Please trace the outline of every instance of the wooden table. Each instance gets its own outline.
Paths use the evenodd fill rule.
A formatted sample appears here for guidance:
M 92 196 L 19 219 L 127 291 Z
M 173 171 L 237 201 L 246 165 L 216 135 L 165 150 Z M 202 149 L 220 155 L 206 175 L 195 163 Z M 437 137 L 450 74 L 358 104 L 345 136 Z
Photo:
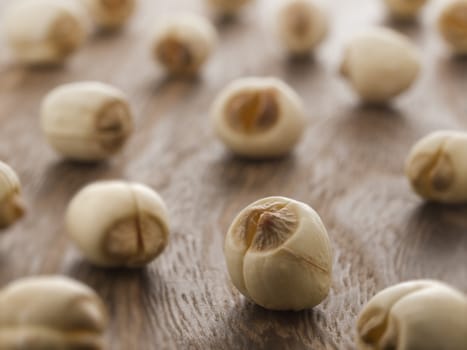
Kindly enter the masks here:
M 313 59 L 299 61 L 288 60 L 270 33 L 271 1 L 263 0 L 248 8 L 237 21 L 219 26 L 220 36 L 219 48 L 199 79 L 191 81 L 170 80 L 152 63 L 148 47 L 151 28 L 160 15 L 178 10 L 205 12 L 201 1 L 186 0 L 166 1 L 143 0 L 137 14 L 126 30 L 115 36 L 92 35 L 82 50 L 64 67 L 56 69 L 28 70 L 13 64 L 4 44 L 0 45 L 0 158 L 16 169 L 23 183 L 28 216 L 0 237 L 0 285 L 24 276 L 42 274 L 65 274 L 89 284 L 103 297 L 111 313 L 111 325 L 107 337 L 110 349 L 352 349 L 356 316 L 364 304 L 379 290 L 400 281 L 418 278 L 433 278 L 445 281 L 467 292 L 467 207 L 426 204 L 412 192 L 403 174 L 404 160 L 412 144 L 427 133 L 439 129 L 464 129 L 467 125 L 467 61 L 452 59 L 433 26 L 437 11 L 437 1 L 429 6 L 418 24 L 396 26 L 386 20 L 382 2 L 373 0 L 328 0 L 332 20 L 332 31 Z M 237 212 L 252 201 L 270 195 L 284 195 L 309 203 L 319 212 L 329 231 L 334 251 L 334 273 L 332 289 L 328 299 L 313 310 L 295 313 L 266 311 L 245 300 L 229 282 L 222 250 L 226 229 Z M 145 269 L 127 271 L 98 269 L 85 262 L 67 238 L 63 223 L 64 211 L 69 200 L 81 187 L 94 180 L 120 178 L 146 183 L 161 193 L 169 206 L 171 217 L 171 244 L 160 257 Z M 229 154 L 213 135 L 208 118 L 209 106 L 218 91 L 234 78 L 251 75 L 280 77 L 296 89 L 305 101 L 308 121 L 305 137 L 293 154 L 281 160 L 256 162 L 238 159 Z M 39 128 L 38 113 L 41 100 L 50 89 L 60 84 L 78 80 L 98 80 L 116 85 L 130 95 L 136 122 L 136 131 L 123 153 L 101 165 L 78 165 L 61 160 L 44 141 Z M 356 31 L 374 24 L 391 25 L 414 39 L 423 52 L 424 70 L 415 87 L 387 108 L 378 109 L 361 106 L 337 72 L 344 42 Z M 2 0 L 0 12 L 13 0 Z

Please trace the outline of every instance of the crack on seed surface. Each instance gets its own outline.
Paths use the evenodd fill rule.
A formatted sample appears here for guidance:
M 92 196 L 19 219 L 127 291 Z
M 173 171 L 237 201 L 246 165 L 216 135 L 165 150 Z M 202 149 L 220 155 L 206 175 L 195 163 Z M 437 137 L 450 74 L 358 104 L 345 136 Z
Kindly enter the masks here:
M 99 141 L 100 146 L 105 150 L 111 152 L 115 152 L 122 148 L 132 130 L 131 113 L 126 105 L 118 100 L 105 105 L 98 114 L 96 121 L 96 127 L 97 133 L 96 137 Z
M 145 246 L 143 238 L 142 223 L 141 225 L 142 218 L 141 209 L 140 209 L 137 197 L 134 193 L 133 190 L 130 190 L 132 194 L 133 199 L 136 210 L 136 215 L 135 213 L 136 218 L 135 222 L 136 234 L 137 246 L 137 250 L 135 256 L 138 260 L 139 257 L 143 257 L 145 254 Z
M 375 316 L 369 317 L 369 319 L 364 321 L 364 324 L 360 325 L 360 334 L 361 338 L 365 343 L 369 345 L 377 345 L 384 334 L 386 330 L 388 323 L 388 315 L 385 313 L 382 321 L 368 327 L 368 323 L 371 323 L 374 319 Z
M 318 263 L 313 259 L 311 257 L 302 255 L 295 252 L 291 250 L 284 246 L 283 250 L 288 253 L 299 262 L 306 264 L 320 271 L 325 274 L 329 273 L 329 269 L 323 266 Z
M 447 153 L 445 151 L 446 145 L 450 139 L 446 138 L 439 146 L 438 150 L 433 155 L 421 154 L 413 160 L 413 166 L 417 167 L 417 163 L 421 163 L 423 164 L 421 168 L 415 170 L 415 172 L 412 177 L 415 187 L 424 193 L 426 192 L 432 194 L 433 190 L 440 192 L 447 191 L 454 180 L 454 174 L 452 170 L 452 165 Z M 427 162 L 423 165 L 425 158 L 429 158 Z
M 239 239 L 250 249 L 256 251 L 263 251 L 275 249 L 284 243 L 295 231 L 298 225 L 298 219 L 296 214 L 287 203 L 282 203 L 275 202 L 251 208 L 244 218 L 244 222 L 240 225 L 240 229 L 238 233 Z
M 133 216 L 120 220 L 109 229 L 106 237 L 103 243 L 103 250 L 107 257 L 114 261 L 129 267 L 136 267 L 144 265 L 161 253 L 167 244 L 168 230 L 161 220 L 157 217 L 146 212 L 140 207 L 137 196 L 134 192 L 132 188 L 129 188 L 133 201 Z

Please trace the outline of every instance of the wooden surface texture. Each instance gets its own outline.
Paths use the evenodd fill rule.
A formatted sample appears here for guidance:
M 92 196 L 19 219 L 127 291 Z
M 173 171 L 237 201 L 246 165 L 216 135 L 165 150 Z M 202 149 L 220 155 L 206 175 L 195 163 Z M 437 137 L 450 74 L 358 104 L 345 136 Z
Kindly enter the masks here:
M 0 236 L 0 286 L 23 276 L 42 274 L 65 274 L 89 284 L 101 295 L 111 312 L 111 325 L 106 337 L 110 349 L 124 350 L 177 349 L 354 349 L 354 324 L 361 307 L 379 290 L 396 282 L 418 278 L 433 278 L 446 281 L 467 293 L 467 207 L 426 204 L 412 192 L 403 174 L 404 160 L 412 144 L 427 133 L 440 129 L 465 129 L 467 125 L 467 60 L 452 59 L 434 28 L 438 2 L 433 0 L 417 24 L 399 26 L 386 21 L 382 0 L 327 0 L 333 27 L 326 41 L 310 60 L 290 61 L 281 51 L 271 33 L 271 1 L 263 0 L 246 9 L 237 21 L 218 26 L 220 37 L 218 49 L 199 78 L 191 81 L 170 80 L 152 63 L 149 47 L 151 28 L 161 14 L 182 11 L 206 12 L 200 0 L 146 0 L 141 2 L 137 13 L 127 28 L 116 36 L 92 35 L 84 47 L 63 67 L 56 69 L 26 69 L 14 64 L 4 43 L 0 42 L 0 158 L 16 169 L 22 181 L 28 213 L 22 221 Z M 270 195 L 285 195 L 308 203 L 319 212 L 328 229 L 334 253 L 333 285 L 330 295 L 320 306 L 305 312 L 270 312 L 255 306 L 240 296 L 229 281 L 222 251 L 225 232 L 236 213 L 252 201 Z M 169 207 L 171 219 L 171 242 L 164 253 L 144 270 L 99 270 L 85 262 L 66 236 L 62 219 L 68 200 L 82 187 L 94 180 L 120 178 L 146 183 L 161 193 Z M 209 105 L 220 90 L 234 78 L 251 75 L 280 77 L 291 85 L 304 99 L 308 124 L 304 138 L 292 155 L 280 160 L 255 162 L 232 157 L 214 136 L 208 120 Z M 97 80 L 116 85 L 129 95 L 135 117 L 135 133 L 122 153 L 108 162 L 98 165 L 80 165 L 62 161 L 44 141 L 39 128 L 38 113 L 41 100 L 50 89 L 60 84 L 79 80 Z M 423 72 L 413 89 L 386 108 L 363 108 L 337 73 L 344 43 L 354 32 L 374 24 L 390 25 L 409 35 L 423 51 Z M 8 4 L 16 0 L 0 0 L 0 15 Z

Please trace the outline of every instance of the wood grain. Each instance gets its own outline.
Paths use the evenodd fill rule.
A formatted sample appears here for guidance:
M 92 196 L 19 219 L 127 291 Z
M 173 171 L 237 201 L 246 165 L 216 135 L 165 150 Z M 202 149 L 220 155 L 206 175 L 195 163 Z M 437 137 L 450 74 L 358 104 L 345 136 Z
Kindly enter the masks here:
M 433 278 L 445 281 L 467 292 L 467 207 L 426 204 L 413 194 L 403 174 L 404 159 L 412 144 L 427 133 L 439 129 L 465 129 L 467 125 L 467 61 L 451 58 L 434 28 L 438 2 L 434 1 L 415 25 L 395 25 L 386 19 L 382 2 L 371 0 L 328 0 L 333 28 L 325 43 L 310 60 L 290 61 L 280 49 L 270 31 L 271 0 L 263 0 L 248 8 L 237 21 L 219 25 L 220 39 L 218 50 L 199 79 L 190 81 L 170 80 L 152 63 L 148 47 L 151 27 L 163 13 L 182 11 L 206 12 L 201 1 L 183 0 L 172 1 L 146 0 L 141 3 L 137 14 L 126 30 L 114 36 L 92 35 L 86 45 L 66 66 L 56 69 L 24 69 L 13 62 L 4 43 L 0 43 L 0 158 L 16 168 L 23 184 L 29 214 L 0 238 L 0 286 L 19 277 L 40 274 L 66 274 L 89 284 L 102 296 L 109 308 L 112 320 L 107 339 L 110 349 L 354 349 L 354 323 L 359 310 L 380 289 L 400 281 L 417 278 Z M 222 252 L 224 233 L 237 212 L 252 201 L 268 195 L 284 195 L 309 203 L 320 213 L 332 239 L 334 255 L 334 273 L 332 291 L 324 303 L 312 310 L 298 313 L 266 311 L 247 302 L 229 282 Z M 146 183 L 161 193 L 170 208 L 172 230 L 170 245 L 161 257 L 145 269 L 133 271 L 97 269 L 86 263 L 64 233 L 63 216 L 68 201 L 82 186 L 98 179 L 122 178 Z M 245 161 L 231 156 L 213 135 L 207 116 L 210 104 L 218 91 L 234 78 L 250 75 L 281 77 L 298 91 L 305 101 L 309 127 L 302 142 L 293 154 L 283 159 L 265 162 Z M 38 114 L 41 98 L 56 85 L 77 80 L 98 80 L 115 85 L 129 94 L 136 119 L 136 132 L 123 153 L 106 163 L 94 166 L 65 163 L 45 143 L 39 129 Z M 414 88 L 387 108 L 377 109 L 361 106 L 336 72 L 345 40 L 356 31 L 374 24 L 390 25 L 409 35 L 423 51 L 424 72 Z M 1 0 L 0 13 L 12 0 Z

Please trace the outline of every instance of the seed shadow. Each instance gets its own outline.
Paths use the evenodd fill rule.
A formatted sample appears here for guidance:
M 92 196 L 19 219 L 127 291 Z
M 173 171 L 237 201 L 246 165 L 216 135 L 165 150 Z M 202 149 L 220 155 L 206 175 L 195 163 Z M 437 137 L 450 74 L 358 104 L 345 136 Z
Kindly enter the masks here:
M 320 139 L 319 149 L 322 153 L 332 157 L 336 154 L 347 155 L 351 152 L 354 164 L 366 164 L 366 169 L 355 167 L 349 167 L 355 170 L 364 172 L 379 171 L 387 171 L 391 173 L 401 173 L 404 161 L 408 151 L 417 137 L 417 125 L 410 120 L 403 112 L 391 106 L 380 106 L 358 105 L 339 111 L 337 115 L 327 120 L 315 131 Z M 341 157 L 340 161 L 344 164 L 349 160 Z
M 93 32 L 90 38 L 98 41 L 103 40 L 107 40 L 119 37 L 124 33 L 126 33 L 127 29 L 124 25 L 123 27 L 109 28 L 110 29 L 104 28 L 96 28 Z
M 410 224 L 417 225 L 422 225 L 431 229 L 423 230 L 425 234 L 430 236 L 426 243 L 435 246 L 438 251 L 441 247 L 447 253 L 452 252 L 452 249 L 464 239 L 467 241 L 467 204 L 444 204 L 432 202 L 425 202 L 414 210 L 409 219 Z
M 196 90 L 203 82 L 203 78 L 202 74 L 197 74 L 185 76 L 181 75 L 175 76 L 168 73 L 162 70 L 162 67 L 159 76 L 159 77 L 155 79 L 151 79 L 149 83 L 147 83 L 148 86 L 142 91 L 147 91 L 151 93 L 151 95 L 157 95 L 165 92 L 172 89 L 178 90 L 179 89 L 185 90 L 192 91 Z
M 145 328 L 145 318 L 147 314 L 147 308 L 152 307 L 161 299 L 157 298 L 151 298 L 150 302 L 147 300 L 154 284 L 158 286 L 164 285 L 163 281 L 154 282 L 154 276 L 149 277 L 148 268 L 132 269 L 107 269 L 96 267 L 83 260 L 76 260 L 66 272 L 66 274 L 84 283 L 92 288 L 101 298 L 104 302 L 110 318 L 110 324 L 106 336 L 106 342 L 115 346 L 123 341 L 122 334 L 129 331 L 135 332 L 134 337 L 140 336 L 144 336 Z
M 462 266 L 459 266 L 458 262 L 465 258 L 465 248 L 467 248 L 467 205 L 450 205 L 435 203 L 425 202 L 407 214 L 406 230 L 409 234 L 404 238 L 406 242 L 404 245 L 407 252 L 400 256 L 406 256 L 415 261 L 426 261 L 429 266 L 423 266 L 424 271 L 430 270 L 430 264 L 433 264 L 434 273 L 439 273 L 445 271 L 435 262 L 443 261 L 446 268 L 457 266 L 456 271 L 452 270 L 449 274 L 451 277 L 462 271 Z M 464 275 L 466 271 L 464 266 L 463 271 Z
M 121 40 L 130 39 L 133 34 L 129 25 L 125 25 L 121 27 L 111 28 L 99 28 L 96 24 L 92 29 L 90 34 L 87 40 L 86 44 L 91 46 L 98 45 L 105 47 L 110 46 Z
M 270 183 L 287 176 L 294 171 L 296 164 L 296 155 L 293 153 L 280 157 L 269 159 L 258 160 L 241 157 L 233 154 L 225 150 L 213 165 L 209 171 L 209 179 L 217 185 L 233 191 L 237 191 L 239 187 L 244 187 L 260 191 L 270 185 Z
M 369 103 L 361 102 L 355 106 L 348 114 L 355 117 L 362 117 L 360 116 L 375 118 L 402 118 L 403 116 L 400 110 L 395 107 L 391 104 L 387 103 L 380 104 L 376 103 Z
M 0 287 L 1 287 L 7 283 L 14 279 L 14 272 L 16 272 L 13 263 L 9 257 L 7 253 L 6 248 L 4 250 L 1 246 L 1 236 L 0 238 L 0 266 L 2 266 L 2 269 L 0 271 Z M 1 234 L 6 234 L 4 233 L 0 233 Z
M 241 25 L 243 21 L 242 18 L 237 15 L 233 14 L 211 14 L 211 17 L 213 22 L 217 29 L 220 34 L 224 34 L 225 32 L 229 31 L 234 28 Z
M 65 62 L 61 63 L 40 64 L 27 66 L 24 66 L 24 69 L 30 72 L 48 74 L 52 72 L 60 72 L 64 70 L 67 66 Z
M 459 54 L 453 53 L 449 56 L 451 61 L 460 67 L 462 67 L 464 71 L 467 69 L 467 54 Z
M 314 53 L 311 52 L 303 55 L 289 55 L 291 54 L 285 56 L 285 73 L 292 78 L 303 78 L 304 75 L 309 76 L 310 72 L 314 72 L 318 70 L 318 65 L 317 59 Z
M 263 159 L 257 159 L 239 155 L 233 153 L 226 150 L 224 156 L 224 161 L 233 163 L 237 163 L 246 165 L 250 164 L 254 164 L 258 165 L 263 164 L 280 163 L 286 160 L 289 160 L 294 157 L 293 153 L 289 153 L 284 155 Z
M 215 323 L 209 328 L 216 329 L 215 336 L 208 339 L 207 348 L 220 349 L 226 347 L 226 344 L 234 344 L 241 348 L 269 349 L 273 350 L 286 349 L 296 349 L 311 348 L 319 344 L 318 348 L 324 348 L 325 346 L 333 343 L 319 325 L 325 320 L 323 313 L 317 310 L 307 310 L 298 312 L 286 311 L 270 311 L 242 299 L 236 306 L 227 311 L 227 314 L 222 321 L 222 324 Z M 224 332 L 222 328 L 227 328 Z
M 401 111 L 390 105 L 359 104 L 343 111 L 339 113 L 340 115 L 332 120 L 337 132 L 343 135 L 351 137 L 357 141 L 363 138 L 387 137 L 392 131 L 396 132 L 402 130 L 408 123 L 407 119 Z
M 449 54 L 439 59 L 436 66 L 436 74 L 439 80 L 444 82 L 436 87 L 439 92 L 438 94 L 442 96 L 447 109 L 451 111 L 453 116 L 461 123 L 465 126 L 467 122 L 466 113 L 467 104 L 464 91 L 467 89 L 467 56 L 455 56 Z
M 128 293 L 134 293 L 136 288 L 138 293 L 142 292 L 150 288 L 149 274 L 147 268 L 102 268 L 93 265 L 82 258 L 75 260 L 67 270 L 66 273 L 69 276 L 81 281 L 95 290 L 104 300 L 108 302 L 111 310 L 115 309 L 122 300 L 127 300 Z
M 287 63 L 291 65 L 303 66 L 307 66 L 316 62 L 316 56 L 314 52 L 311 51 L 303 54 L 288 54 L 287 57 Z
M 448 55 L 440 59 L 438 63 L 438 69 L 441 75 L 447 75 L 448 77 L 456 82 L 464 82 L 465 84 L 465 79 L 467 75 L 467 55 L 462 55 L 448 54 Z
M 404 34 L 412 39 L 416 40 L 420 38 L 423 33 L 422 32 L 421 18 L 417 17 L 404 19 L 395 17 L 388 14 L 383 18 L 382 25 L 388 27 L 399 32 Z
M 18 62 L 12 60 L 4 63 L 0 67 L 0 74 L 11 74 L 13 73 L 18 74 L 22 74 L 49 75 L 55 73 L 57 74 L 62 73 L 67 70 L 67 66 L 66 62 L 55 64 L 39 64 L 29 65 Z
M 111 164 L 113 160 L 93 163 L 83 163 L 66 160 L 59 160 L 46 168 L 45 173 L 43 177 L 44 181 L 42 182 L 38 192 L 43 195 L 52 196 L 55 192 L 60 198 L 64 198 L 63 193 L 66 193 L 68 197 L 87 183 L 105 178 L 120 178 L 122 171 L 122 167 Z

